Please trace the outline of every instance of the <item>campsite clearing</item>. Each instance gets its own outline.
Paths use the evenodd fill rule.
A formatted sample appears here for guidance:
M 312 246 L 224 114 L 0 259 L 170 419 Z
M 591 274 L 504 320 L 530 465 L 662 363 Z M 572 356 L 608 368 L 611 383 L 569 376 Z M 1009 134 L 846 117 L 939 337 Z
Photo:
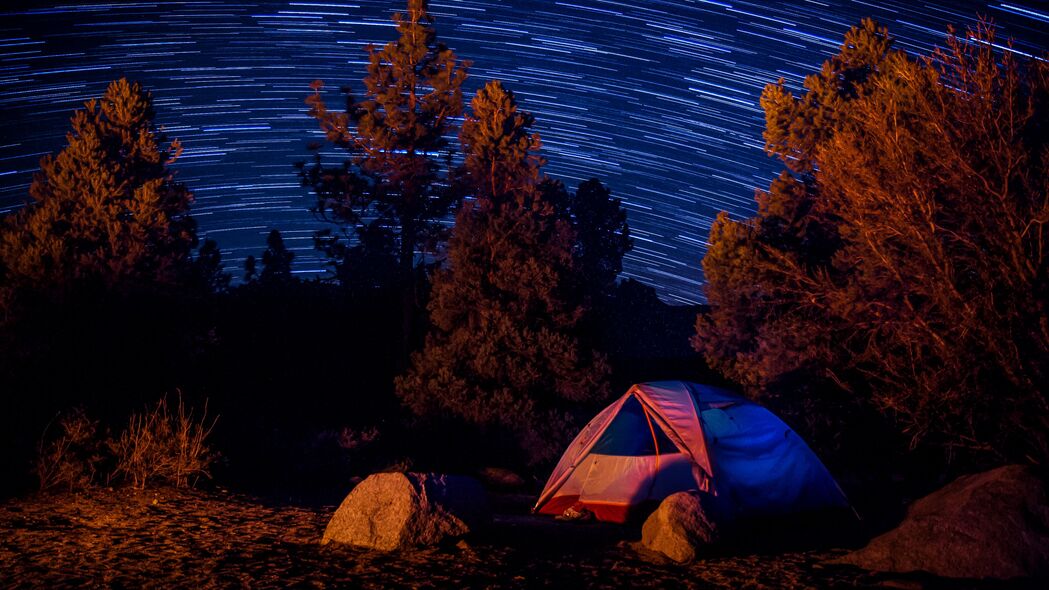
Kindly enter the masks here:
M 79 494 L 43 495 L 0 503 L 0 586 L 50 588 L 94 586 L 119 587 L 363 587 L 367 588 L 412 587 L 462 588 L 567 587 L 760 588 L 881 586 L 886 583 L 929 588 L 957 588 L 958 582 L 925 577 L 872 575 L 850 566 L 821 566 L 823 560 L 843 554 L 842 549 L 778 553 L 738 552 L 700 560 L 688 566 L 647 563 L 634 554 L 624 541 L 640 538 L 638 530 L 604 523 L 576 524 L 528 514 L 532 496 L 496 496 L 496 522 L 488 532 L 457 545 L 411 552 L 386 554 L 318 544 L 321 534 L 335 507 L 309 508 L 275 505 L 252 498 L 225 493 L 164 489 L 143 491 L 98 489 Z M 971 583 L 968 587 L 991 588 L 1015 586 Z

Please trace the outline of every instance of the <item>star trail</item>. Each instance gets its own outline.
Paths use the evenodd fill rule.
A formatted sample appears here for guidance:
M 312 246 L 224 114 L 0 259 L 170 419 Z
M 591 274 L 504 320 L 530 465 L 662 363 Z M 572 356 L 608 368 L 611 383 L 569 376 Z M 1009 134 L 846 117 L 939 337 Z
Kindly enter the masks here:
M 788 2 L 575 0 L 570 2 L 442 0 L 429 3 L 439 38 L 473 64 L 466 87 L 469 95 L 489 79 L 498 79 L 515 92 L 521 106 L 535 115 L 549 174 L 572 187 L 591 176 L 601 179 L 624 201 L 635 242 L 622 274 L 651 284 L 667 302 L 702 302 L 701 262 L 711 221 L 723 209 L 740 218 L 754 212 L 753 190 L 766 186 L 780 167 L 763 153 L 764 119 L 757 102 L 763 87 L 781 77 L 797 93 L 805 76 L 836 51 L 846 30 L 867 15 L 875 18 L 896 37 L 896 47 L 921 54 L 942 43 L 948 25 L 971 26 L 980 14 L 994 19 L 1000 38 L 1014 38 L 1013 52 L 1040 57 L 1049 46 L 1049 3 L 1037 2 L 792 1 Z M 174 169 L 197 197 L 192 211 L 202 236 L 218 241 L 228 270 L 240 277 L 244 259 L 263 250 L 266 233 L 277 227 L 296 254 L 295 270 L 301 277 L 326 272 L 312 245 L 312 232 L 322 226 L 308 211 L 314 197 L 300 184 L 292 164 L 308 158 L 307 144 L 323 137 L 304 105 L 312 79 L 323 79 L 332 91 L 345 83 L 360 93 L 368 43 L 382 44 L 396 37 L 390 15 L 405 8 L 400 0 L 317 1 L 313 2 L 188 1 L 184 2 L 36 3 L 2 13 L 0 37 L 0 213 L 21 206 L 40 156 L 61 149 L 71 112 L 121 75 L 142 82 L 154 95 L 158 123 L 186 148 Z M 329 163 L 342 156 L 327 151 Z

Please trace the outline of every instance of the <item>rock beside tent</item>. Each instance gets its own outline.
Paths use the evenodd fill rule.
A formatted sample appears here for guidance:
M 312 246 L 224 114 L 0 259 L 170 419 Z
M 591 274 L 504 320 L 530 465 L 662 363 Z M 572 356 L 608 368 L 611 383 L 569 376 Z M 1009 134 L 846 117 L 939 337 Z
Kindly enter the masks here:
M 945 577 L 986 578 L 1049 577 L 1049 498 L 1044 481 L 1029 467 L 1014 465 L 960 478 L 913 504 L 904 520 L 897 528 L 874 539 L 864 548 L 836 560 L 871 570 L 899 572 L 924 571 Z
M 641 541 L 639 546 L 642 550 L 658 554 L 678 563 L 686 563 L 694 560 L 701 549 L 717 541 L 718 537 L 718 527 L 705 510 L 699 494 L 692 492 L 678 492 L 667 497 L 643 524 Z
M 381 473 L 371 475 L 355 487 L 340 505 L 325 529 L 321 544 L 334 542 L 383 551 L 438 544 L 447 539 L 463 536 L 490 521 L 490 510 L 486 495 L 479 482 L 470 477 L 415 473 Z

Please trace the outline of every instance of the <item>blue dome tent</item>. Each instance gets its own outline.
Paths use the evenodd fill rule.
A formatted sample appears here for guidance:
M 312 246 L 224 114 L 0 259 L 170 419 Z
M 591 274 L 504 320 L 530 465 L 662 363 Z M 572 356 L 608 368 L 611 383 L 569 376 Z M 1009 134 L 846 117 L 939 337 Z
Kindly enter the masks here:
M 720 514 L 730 517 L 780 515 L 825 508 L 848 507 L 848 502 L 837 483 L 804 441 L 768 409 L 722 388 L 679 381 L 640 383 L 593 418 L 571 443 L 551 475 L 533 510 L 542 514 L 560 514 L 570 507 L 587 508 L 600 520 L 623 523 L 643 504 L 657 502 L 677 491 L 695 490 L 709 493 Z

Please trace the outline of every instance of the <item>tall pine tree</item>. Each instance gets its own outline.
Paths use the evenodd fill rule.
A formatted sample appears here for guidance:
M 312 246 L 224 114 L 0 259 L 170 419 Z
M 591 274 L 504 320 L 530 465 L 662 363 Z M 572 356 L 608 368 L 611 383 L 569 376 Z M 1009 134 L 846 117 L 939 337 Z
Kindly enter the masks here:
M 195 224 L 187 214 L 193 197 L 184 185 L 176 181 L 168 166 L 182 151 L 177 139 L 166 146 L 156 128 L 151 94 L 124 78 L 111 83 L 100 100 L 91 100 L 71 117 L 72 129 L 67 135 L 67 146 L 55 156 L 45 156 L 29 190 L 34 201 L 4 221 L 0 235 L 0 275 L 4 277 L 0 295 L 7 306 L 16 292 L 27 290 L 60 291 L 88 281 L 110 289 L 132 283 L 171 284 L 183 277 L 195 242 Z
M 574 432 L 572 409 L 580 402 L 603 399 L 608 393 L 608 368 L 603 356 L 583 346 L 575 330 L 585 310 L 573 288 L 575 235 L 569 223 L 540 189 L 540 138 L 529 130 L 533 117 L 518 110 L 512 94 L 494 80 L 478 92 L 463 125 L 461 140 L 465 152 L 464 177 L 474 196 L 459 209 L 448 252 L 449 266 L 435 275 L 430 310 L 434 327 L 422 351 L 413 355 L 411 369 L 395 383 L 402 399 L 416 414 L 452 416 L 487 430 L 491 434 L 510 433 L 524 459 L 534 464 L 553 459 Z
M 375 268 L 375 262 L 388 262 L 401 280 L 410 280 L 424 250 L 432 250 L 443 237 L 441 220 L 447 215 L 454 199 L 442 181 L 441 167 L 451 161 L 451 153 L 446 137 L 462 110 L 462 84 L 466 78 L 468 64 L 458 59 L 453 51 L 437 41 L 425 0 L 409 0 L 407 15 L 394 14 L 399 38 L 380 49 L 368 45 L 369 60 L 363 100 L 355 100 L 347 90 L 346 109 L 341 112 L 329 111 L 321 95 L 322 81 L 313 83 L 315 93 L 307 99 L 311 116 L 317 119 L 329 142 L 347 151 L 349 158 L 337 167 L 325 167 L 317 153 L 312 166 L 301 168 L 303 182 L 314 190 L 317 200 L 314 210 L 321 217 L 338 225 L 342 231 L 320 233 L 317 245 L 331 257 L 341 280 L 380 282 L 392 274 Z M 372 277 L 338 268 L 348 263 L 352 270 L 372 271 Z M 354 262 L 353 258 L 365 259 L 365 263 Z

